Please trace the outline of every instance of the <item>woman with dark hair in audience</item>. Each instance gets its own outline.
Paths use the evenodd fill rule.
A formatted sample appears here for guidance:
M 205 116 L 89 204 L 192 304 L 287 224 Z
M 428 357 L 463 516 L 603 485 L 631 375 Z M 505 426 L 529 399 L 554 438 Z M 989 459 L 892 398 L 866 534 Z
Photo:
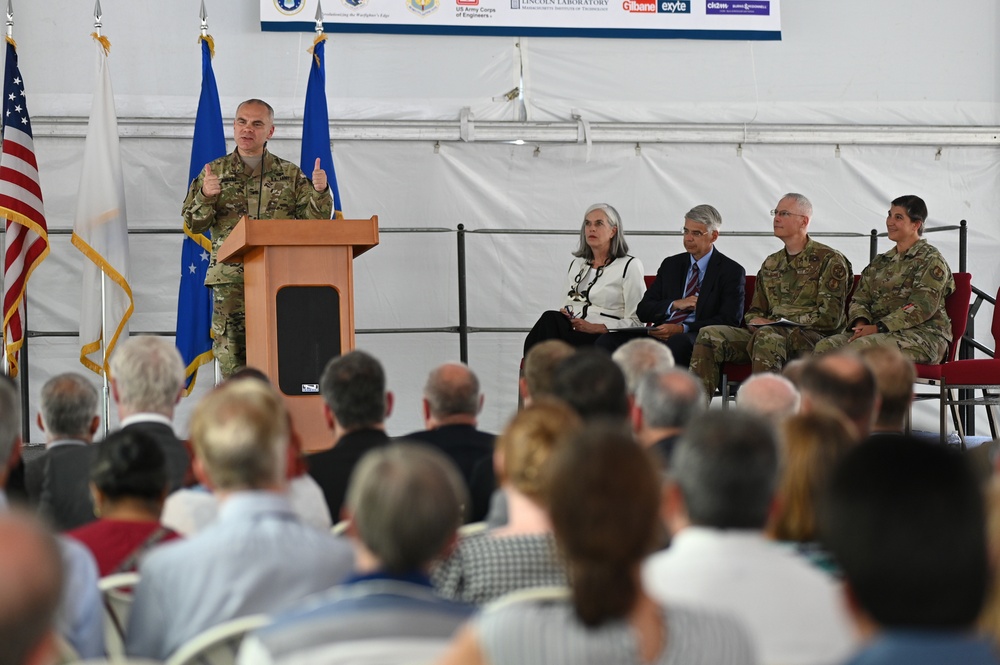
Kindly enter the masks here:
M 887 236 L 896 244 L 891 250 L 876 257 L 864 270 L 851 300 L 848 312 L 848 329 L 843 333 L 821 340 L 815 347 L 815 353 L 823 353 L 846 345 L 855 350 L 876 346 L 894 345 L 913 362 L 934 364 L 942 360 L 952 339 L 951 325 L 944 302 L 956 287 L 949 266 L 938 250 L 922 238 L 928 213 L 925 202 L 916 195 L 906 195 L 893 200 L 886 220 Z
M 640 564 L 656 543 L 661 491 L 659 475 L 651 455 L 617 429 L 593 426 L 558 451 L 551 462 L 548 504 L 557 542 L 567 562 L 572 587 L 567 595 L 545 599 L 502 601 L 489 608 L 460 632 L 442 662 L 446 664 L 489 663 L 493 665 L 554 665 L 588 663 L 654 663 L 668 665 L 719 665 L 754 662 L 753 646 L 744 630 L 731 619 L 699 611 L 658 605 L 641 587 Z
M 545 311 L 527 336 L 524 346 L 524 356 L 535 344 L 548 339 L 561 339 L 576 347 L 593 345 L 597 338 L 611 329 L 644 325 L 637 318 L 636 309 L 645 292 L 642 261 L 629 255 L 619 212 L 609 204 L 601 203 L 590 206 L 586 212 L 580 232 L 579 244 L 568 272 L 568 291 L 562 309 Z
M 166 458 L 157 442 L 140 431 L 122 430 L 111 434 L 97 445 L 97 452 L 91 467 L 91 487 L 97 520 L 66 533 L 88 547 L 96 559 L 101 576 L 137 570 L 140 559 L 148 550 L 161 543 L 177 538 L 177 534 L 161 525 L 159 521 L 169 482 Z
M 817 511 L 819 498 L 824 490 L 834 467 L 855 444 L 855 428 L 842 414 L 831 410 L 817 410 L 809 413 L 790 416 L 781 424 L 780 433 L 783 465 L 778 483 L 776 508 L 769 526 L 769 534 L 776 540 L 789 544 L 819 568 L 834 575 L 839 575 L 838 569 L 830 554 L 818 543 Z
M 432 577 L 437 592 L 444 597 L 473 604 L 483 604 L 510 592 L 525 588 L 566 584 L 565 568 L 558 556 L 551 524 L 544 502 L 549 475 L 547 471 L 551 455 L 568 442 L 568 437 L 580 428 L 580 418 L 562 402 L 549 398 L 542 398 L 516 414 L 497 439 L 494 463 L 507 507 L 507 522 L 504 526 L 461 538 L 454 552 L 434 569 Z

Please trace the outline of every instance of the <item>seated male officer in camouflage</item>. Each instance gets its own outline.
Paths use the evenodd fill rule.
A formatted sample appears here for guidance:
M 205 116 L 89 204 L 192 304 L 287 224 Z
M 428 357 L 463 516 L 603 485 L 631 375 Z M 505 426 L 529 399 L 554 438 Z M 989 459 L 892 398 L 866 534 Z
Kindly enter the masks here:
M 848 311 L 849 328 L 844 332 L 822 340 L 814 349 L 817 354 L 845 346 L 855 350 L 881 346 L 894 346 L 915 363 L 937 363 L 942 360 L 952 339 L 951 322 L 946 311 L 945 300 L 955 289 L 954 279 L 947 263 L 938 250 L 921 238 L 928 209 L 922 199 L 914 195 L 906 195 L 892 201 L 886 222 L 888 238 L 896 243 L 893 249 L 875 258 L 864 270 Z
M 807 231 L 812 215 L 812 204 L 802 194 L 790 193 L 784 196 L 772 212 L 774 233 L 785 244 L 783 249 L 767 257 L 758 272 L 752 304 L 744 317 L 747 328 L 727 326 L 707 326 L 698 333 L 689 369 L 702 380 L 709 398 L 713 396 L 720 380 L 720 367 L 725 362 L 752 363 L 753 372 L 779 372 L 786 362 L 810 351 L 824 337 L 843 330 L 845 323 L 845 303 L 853 280 L 851 264 L 842 253 L 809 238 Z
M 274 134 L 273 107 L 260 99 L 249 99 L 238 106 L 234 123 L 234 136 L 237 146 L 233 153 L 209 163 L 192 183 L 182 208 L 182 216 L 189 229 L 197 234 L 210 230 L 212 237 L 212 255 L 205 282 L 213 291 L 213 350 L 224 378 L 246 363 L 246 341 L 243 281 L 243 266 L 217 263 L 217 250 L 243 216 L 260 219 L 331 219 L 333 202 L 326 175 L 317 157 L 310 181 L 297 166 L 266 151 L 266 142 Z

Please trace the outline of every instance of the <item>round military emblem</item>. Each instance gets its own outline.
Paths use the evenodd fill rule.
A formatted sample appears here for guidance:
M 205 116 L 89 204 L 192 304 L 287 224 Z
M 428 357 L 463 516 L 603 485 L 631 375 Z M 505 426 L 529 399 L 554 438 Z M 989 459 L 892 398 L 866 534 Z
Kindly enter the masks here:
M 305 0 L 273 0 L 277 10 L 286 15 L 293 15 L 301 11 L 303 8 Z
M 440 4 L 439 0 L 406 0 L 406 7 L 412 12 L 420 16 L 426 16 L 432 13 L 439 8 Z
M 358 9 L 362 8 L 367 5 L 369 0 L 341 0 L 344 5 L 349 9 Z

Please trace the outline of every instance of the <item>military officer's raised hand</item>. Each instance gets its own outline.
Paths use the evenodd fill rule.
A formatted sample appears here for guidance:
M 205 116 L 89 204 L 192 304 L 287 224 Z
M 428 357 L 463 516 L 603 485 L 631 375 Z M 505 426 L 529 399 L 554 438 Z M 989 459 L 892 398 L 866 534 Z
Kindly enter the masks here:
M 321 159 L 317 157 L 312 175 L 312 179 L 313 185 L 316 191 L 321 192 L 325 191 L 328 185 L 327 174 L 321 167 Z
M 210 165 L 206 164 L 204 171 L 204 176 L 202 188 L 202 194 L 207 197 L 213 197 L 219 195 L 221 192 L 221 187 L 218 175 L 212 173 L 211 170 Z

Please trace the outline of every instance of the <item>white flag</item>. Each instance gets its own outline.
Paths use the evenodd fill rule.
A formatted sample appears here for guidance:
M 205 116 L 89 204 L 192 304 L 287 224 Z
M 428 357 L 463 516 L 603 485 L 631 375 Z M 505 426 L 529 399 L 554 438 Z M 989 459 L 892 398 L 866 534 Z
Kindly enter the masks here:
M 116 114 L 107 57 L 110 44 L 104 39 L 97 42 L 97 78 L 85 146 L 72 242 L 85 256 L 83 271 L 80 329 L 81 363 L 99 374 L 107 372 L 108 360 L 118 340 L 128 337 L 127 323 L 133 311 L 133 297 L 129 281 L 129 258 L 126 208 Z M 102 317 L 102 275 L 105 289 L 104 308 Z

